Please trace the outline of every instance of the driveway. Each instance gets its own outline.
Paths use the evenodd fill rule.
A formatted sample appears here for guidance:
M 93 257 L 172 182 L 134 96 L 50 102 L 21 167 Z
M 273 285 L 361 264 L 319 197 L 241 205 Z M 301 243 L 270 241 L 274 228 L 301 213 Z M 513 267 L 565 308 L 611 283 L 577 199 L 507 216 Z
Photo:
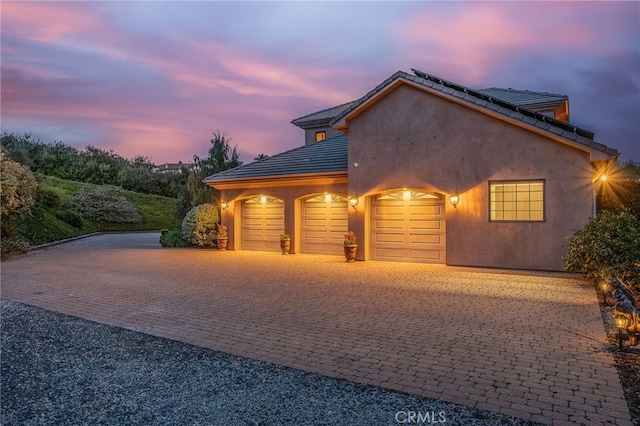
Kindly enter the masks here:
M 294 255 L 260 252 L 160 248 L 157 233 L 100 235 L 60 245 L 3 263 L 1 297 L 62 313 L 311 372 L 471 406 L 545 423 L 632 424 L 608 346 L 594 289 L 573 275 L 507 271 L 368 261 L 347 264 L 338 256 Z

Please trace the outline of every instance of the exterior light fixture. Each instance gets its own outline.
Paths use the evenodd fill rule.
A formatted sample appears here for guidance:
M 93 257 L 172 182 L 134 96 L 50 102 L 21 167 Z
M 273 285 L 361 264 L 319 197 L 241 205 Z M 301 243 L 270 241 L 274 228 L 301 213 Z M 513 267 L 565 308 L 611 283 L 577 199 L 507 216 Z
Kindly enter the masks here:
M 326 203 L 330 203 L 332 200 L 332 195 L 330 194 L 325 194 L 324 198 Z
M 619 350 L 622 350 L 622 329 L 626 329 L 628 321 L 627 317 L 625 315 L 621 314 L 616 314 L 614 317 L 614 321 L 616 326 L 618 329 L 618 336 Z
M 403 198 L 406 200 L 410 200 L 411 198 L 411 191 L 407 190 L 404 190 L 402 194 L 403 194 Z
M 457 195 L 451 195 L 449 198 L 449 200 L 451 204 L 454 208 L 456 208 L 460 201 L 460 199 L 459 195 L 455 194 Z
M 221 209 L 223 210 L 227 210 L 229 206 L 229 203 L 226 201 L 221 201 Z
M 602 174 L 600 177 L 600 179 L 602 182 L 606 182 L 607 180 L 607 176 L 606 174 Z
M 349 205 L 355 209 L 358 206 L 359 202 L 358 198 L 356 197 L 350 197 L 349 200 Z
M 262 204 L 266 204 L 267 202 L 267 198 L 266 196 L 262 196 L 260 197 L 260 201 Z

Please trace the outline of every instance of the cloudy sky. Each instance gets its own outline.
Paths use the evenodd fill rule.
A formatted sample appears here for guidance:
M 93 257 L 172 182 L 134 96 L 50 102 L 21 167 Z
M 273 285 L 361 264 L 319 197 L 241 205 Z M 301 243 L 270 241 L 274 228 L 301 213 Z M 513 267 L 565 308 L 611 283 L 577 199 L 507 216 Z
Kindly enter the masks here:
M 289 123 L 293 118 L 359 98 L 398 70 L 418 69 L 473 88 L 504 87 L 568 94 L 572 124 L 594 131 L 598 141 L 621 151 L 623 160 L 640 161 L 640 2 L 299 2 L 135 1 L 15 2 L 3 0 L 1 4 L 1 107 L 2 132 L 29 132 L 44 142 L 58 141 L 81 148 L 90 145 L 113 150 L 126 157 L 145 155 L 156 163 L 190 161 L 194 154 L 206 155 L 212 131 L 218 129 L 232 139 L 246 163 L 261 153 L 269 155 L 303 145 L 303 131 Z

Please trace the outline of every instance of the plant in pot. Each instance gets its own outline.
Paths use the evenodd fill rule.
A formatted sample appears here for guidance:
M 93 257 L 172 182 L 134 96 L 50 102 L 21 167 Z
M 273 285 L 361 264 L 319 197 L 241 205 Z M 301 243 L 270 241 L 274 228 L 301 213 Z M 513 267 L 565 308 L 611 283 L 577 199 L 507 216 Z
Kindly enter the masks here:
M 351 231 L 350 231 L 345 234 L 344 245 L 344 251 L 346 262 L 354 262 L 357 250 L 358 245 L 356 243 L 356 238 L 355 234 Z
M 228 241 L 227 226 L 222 224 L 223 223 L 217 223 L 216 226 L 218 235 L 217 236 L 217 243 L 218 249 L 222 250 L 226 250 Z
M 288 254 L 289 254 L 291 240 L 289 234 L 284 233 L 280 235 L 280 247 L 283 255 Z

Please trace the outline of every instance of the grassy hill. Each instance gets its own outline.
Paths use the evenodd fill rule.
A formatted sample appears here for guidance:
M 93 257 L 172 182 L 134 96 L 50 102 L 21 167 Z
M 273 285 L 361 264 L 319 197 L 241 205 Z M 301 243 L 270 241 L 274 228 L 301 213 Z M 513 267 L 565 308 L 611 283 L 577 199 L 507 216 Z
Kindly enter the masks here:
M 138 231 L 168 229 L 180 226 L 181 220 L 175 216 L 176 199 L 162 196 L 143 194 L 125 190 L 114 186 L 106 186 L 128 200 L 140 213 L 143 219 L 141 223 L 120 223 L 98 224 L 89 219 L 84 218 L 81 225 L 77 227 L 64 220 L 65 214 L 65 204 L 69 198 L 84 189 L 99 186 L 95 185 L 61 179 L 54 177 L 46 177 L 40 183 L 36 205 L 32 211 L 32 216 L 23 221 L 18 227 L 19 233 L 33 245 L 41 244 L 78 236 L 98 231 Z

